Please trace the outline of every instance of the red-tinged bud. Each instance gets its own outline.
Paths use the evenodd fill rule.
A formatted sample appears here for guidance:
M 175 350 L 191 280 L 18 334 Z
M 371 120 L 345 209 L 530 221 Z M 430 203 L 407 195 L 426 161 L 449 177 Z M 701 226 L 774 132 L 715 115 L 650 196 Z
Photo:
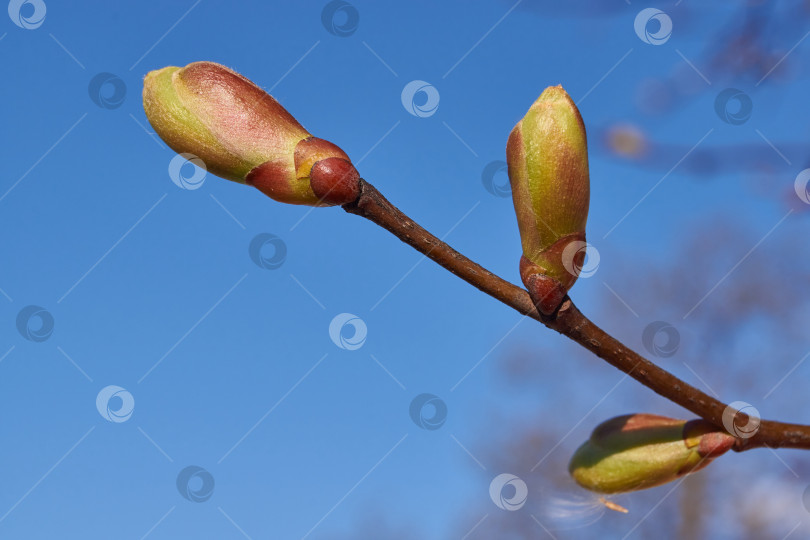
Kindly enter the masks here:
M 522 279 L 539 310 L 548 316 L 555 311 L 579 275 L 583 265 L 586 251 L 585 234 L 589 202 L 589 180 L 586 136 L 583 121 L 573 101 L 560 85 L 545 90 L 511 132 L 507 145 L 508 170 L 523 249 L 520 267 Z
M 155 131 L 178 153 L 189 153 L 201 158 L 209 171 L 226 179 L 253 185 L 272 198 L 281 202 L 319 206 L 343 204 L 355 200 L 359 194 L 359 176 L 346 153 L 331 142 L 312 136 L 272 97 L 246 78 L 223 66 L 210 62 L 195 62 L 183 68 L 169 67 L 148 73 L 144 82 L 144 109 Z
M 607 494 L 633 491 L 652 487 L 666 483 L 703 468 L 715 458 L 730 450 L 736 441 L 734 437 L 703 420 L 684 421 L 650 414 L 635 414 L 617 417 L 602 423 L 594 429 L 589 440 L 576 451 L 569 465 L 569 472 L 577 483 L 589 490 Z

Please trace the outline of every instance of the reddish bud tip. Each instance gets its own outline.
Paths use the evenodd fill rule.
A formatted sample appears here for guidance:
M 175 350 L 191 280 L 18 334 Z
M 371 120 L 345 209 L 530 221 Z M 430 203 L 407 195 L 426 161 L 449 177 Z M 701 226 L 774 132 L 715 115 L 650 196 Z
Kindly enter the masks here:
M 712 458 L 720 456 L 730 450 L 735 445 L 736 438 L 724 431 L 720 431 L 713 425 L 704 420 L 696 419 L 686 423 L 684 427 L 684 437 L 687 442 L 687 446 L 693 445 L 697 442 L 697 449 L 700 455 L 705 458 Z
M 545 315 L 552 315 L 561 304 L 567 293 L 565 286 L 556 279 L 541 272 L 536 265 L 532 263 L 523 255 L 520 261 L 520 271 L 523 282 L 538 310 Z
M 310 184 L 315 195 L 323 202 L 329 204 L 342 205 L 356 200 L 360 194 L 360 176 L 354 166 L 347 160 L 337 157 L 330 157 L 316 162 L 312 167 L 310 174 Z
M 699 445 L 698 450 L 703 457 L 713 458 L 724 454 L 734 446 L 736 439 L 727 433 L 721 432 L 713 432 L 703 436 Z

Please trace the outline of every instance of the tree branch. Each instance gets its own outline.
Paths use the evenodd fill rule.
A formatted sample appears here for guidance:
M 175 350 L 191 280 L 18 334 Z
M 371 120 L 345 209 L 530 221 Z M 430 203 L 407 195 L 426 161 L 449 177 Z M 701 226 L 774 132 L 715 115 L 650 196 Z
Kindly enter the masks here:
M 602 330 L 581 313 L 569 298 L 565 299 L 556 313 L 547 317 L 538 312 L 526 291 L 490 272 L 461 254 L 417 224 L 393 205 L 372 185 L 361 179 L 361 192 L 357 200 L 342 206 L 347 212 L 361 216 L 381 226 L 412 247 L 437 263 L 487 294 L 527 316 L 566 336 L 655 392 L 724 430 L 723 415 L 727 405 L 679 379 L 636 353 Z M 761 420 L 757 432 L 751 437 L 738 437 L 734 450 L 741 451 L 764 446 L 773 448 L 784 447 L 810 449 L 810 426 Z M 747 415 L 738 411 L 736 419 L 738 425 L 744 425 L 748 420 Z

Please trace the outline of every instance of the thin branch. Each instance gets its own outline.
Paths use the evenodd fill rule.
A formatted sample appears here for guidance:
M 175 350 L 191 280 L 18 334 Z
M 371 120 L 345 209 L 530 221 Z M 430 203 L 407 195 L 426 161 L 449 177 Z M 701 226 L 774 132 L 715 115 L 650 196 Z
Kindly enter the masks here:
M 569 298 L 565 299 L 557 312 L 549 317 L 540 314 L 526 291 L 490 272 L 461 254 L 417 224 L 393 205 L 371 184 L 361 180 L 361 194 L 357 200 L 342 206 L 347 212 L 361 216 L 384 228 L 443 267 L 497 300 L 561 333 L 652 390 L 722 429 L 724 412 L 727 405 L 679 379 L 636 353 L 602 330 L 581 313 Z M 810 426 L 762 420 L 756 434 L 747 438 L 738 438 L 734 450 L 741 451 L 766 446 L 773 448 L 782 447 L 810 449 Z M 737 420 L 745 423 L 747 419 L 745 413 L 738 413 Z

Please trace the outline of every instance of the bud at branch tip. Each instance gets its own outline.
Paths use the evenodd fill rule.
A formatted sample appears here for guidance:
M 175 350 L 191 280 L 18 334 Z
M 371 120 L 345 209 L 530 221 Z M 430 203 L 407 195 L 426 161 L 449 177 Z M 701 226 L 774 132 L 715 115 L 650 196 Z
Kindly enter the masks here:
M 339 205 L 353 201 L 359 196 L 360 178 L 347 154 L 333 143 L 313 136 L 271 96 L 245 77 L 221 65 L 211 62 L 195 62 L 182 68 L 171 66 L 148 73 L 144 80 L 143 103 L 147 118 L 159 136 L 176 152 L 193 154 L 205 163 L 207 170 L 225 179 L 252 185 L 275 200 L 286 203 L 319 206 Z

